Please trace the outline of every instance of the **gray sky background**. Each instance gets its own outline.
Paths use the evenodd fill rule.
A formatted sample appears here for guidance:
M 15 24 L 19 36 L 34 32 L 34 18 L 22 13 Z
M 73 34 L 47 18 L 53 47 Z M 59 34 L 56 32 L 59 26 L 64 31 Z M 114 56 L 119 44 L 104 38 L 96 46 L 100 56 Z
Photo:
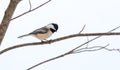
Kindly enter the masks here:
M 30 36 L 20 39 L 16 38 L 19 36 L 30 32 L 36 29 L 46 25 L 53 22 L 58 24 L 59 28 L 58 32 L 54 34 L 49 38 L 47 39 L 52 39 L 71 34 L 78 33 L 86 23 L 86 26 L 83 32 L 84 33 L 85 33 L 106 32 L 120 25 L 120 1 L 118 0 L 52 0 L 51 2 L 33 12 L 32 12 L 14 20 L 10 23 L 9 27 L 2 44 L 0 48 L 1 50 L 11 46 L 24 43 L 35 42 L 39 42 L 40 40 L 33 37 L 34 36 Z M 64 53 L 74 48 L 87 41 L 87 37 L 76 37 L 78 38 L 74 38 L 54 43 L 46 45 L 42 45 L 26 47 L 12 50 L 8 52 L 7 52 L 0 56 L 0 70 L 25 70 L 31 66 L 45 60 L 56 56 Z M 104 50 L 98 50 L 100 51 L 90 52 L 84 52 L 82 53 L 69 55 L 64 57 L 44 64 L 33 69 L 31 70 L 120 70 L 120 53 L 118 52 L 111 52 Z M 120 40 L 120 36 L 104 36 L 88 44 L 89 47 L 96 46 L 104 46 L 108 44 L 111 44 L 107 47 L 109 48 L 119 48 L 120 50 L 120 43 L 119 45 Z M 22 0 L 17 7 L 13 17 L 14 17 L 28 10 L 29 10 L 29 5 L 28 0 Z M 7 0 L 0 0 L 0 20 L 2 20 L 3 15 L 9 1 Z M 47 0 L 37 0 L 35 1 L 31 0 L 32 4 L 32 8 L 33 8 L 46 1 Z M 116 32 L 120 31 L 120 29 L 119 28 Z M 89 37 L 89 39 L 93 38 L 94 37 Z M 85 46 L 82 47 L 86 47 L 86 44 Z

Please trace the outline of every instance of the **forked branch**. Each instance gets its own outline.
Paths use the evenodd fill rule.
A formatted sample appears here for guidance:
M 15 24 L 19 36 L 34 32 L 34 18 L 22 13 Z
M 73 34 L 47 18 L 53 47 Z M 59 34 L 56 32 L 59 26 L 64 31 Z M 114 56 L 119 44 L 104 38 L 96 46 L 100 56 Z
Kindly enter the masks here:
M 88 47 L 82 48 L 79 47 L 83 47 L 81 46 L 82 45 L 78 46 L 80 49 L 74 49 L 73 51 L 73 49 L 65 53 L 55 57 L 49 59 L 41 62 L 35 65 L 34 65 L 27 69 L 28 70 L 30 70 L 38 66 L 53 60 L 63 57 L 67 55 L 78 53 L 85 52 L 91 52 L 100 50 L 104 49 L 108 51 L 116 51 L 120 52 L 120 49 L 110 49 L 106 47 L 110 45 L 108 44 L 105 46 L 100 46 Z M 86 42 L 85 41 L 85 43 L 86 43 Z M 87 43 L 88 43 L 88 42 L 87 41 Z M 84 43 L 83 42 L 83 44 L 84 44 Z
M 13 14 L 18 4 L 21 0 L 10 0 L 10 2 L 7 9 L 6 8 L 5 14 L 2 21 L 0 25 L 0 46 L 2 42 L 8 27 L 10 23 L 10 21 L 22 16 L 35 10 L 43 6 L 51 1 L 52 0 L 49 0 L 46 2 L 32 9 L 31 8 L 31 4 L 30 0 L 29 1 L 30 9 L 27 11 L 13 18 L 12 17 Z M 12 18 L 12 19 L 11 20 L 11 18 Z
M 45 5 L 51 1 L 53 0 L 49 0 L 42 4 L 32 9 L 31 8 L 31 4 L 30 0 L 29 1 L 30 9 L 27 11 L 11 19 L 12 20 L 13 20 L 22 16 L 31 12 L 36 10 L 41 7 Z

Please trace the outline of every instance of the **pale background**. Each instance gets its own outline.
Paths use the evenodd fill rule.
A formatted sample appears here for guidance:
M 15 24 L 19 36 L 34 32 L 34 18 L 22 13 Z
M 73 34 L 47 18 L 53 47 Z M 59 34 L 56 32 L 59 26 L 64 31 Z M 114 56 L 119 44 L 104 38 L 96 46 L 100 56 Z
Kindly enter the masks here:
M 102 32 L 106 32 L 120 25 L 120 0 L 52 0 L 51 2 L 40 8 L 35 11 L 25 15 L 12 21 L 11 22 L 0 49 L 1 50 L 11 46 L 24 43 L 34 42 L 38 42 L 41 41 L 37 39 L 31 36 L 30 36 L 20 39 L 16 38 L 19 36 L 28 33 L 49 23 L 53 22 L 58 24 L 59 28 L 58 32 L 51 36 L 49 39 L 52 39 L 71 34 L 78 33 L 86 23 L 86 26 L 83 32 L 84 33 Z M 64 53 L 72 49 L 73 48 L 78 46 L 83 43 L 87 41 L 87 37 L 76 37 L 78 38 L 74 38 L 46 45 L 31 46 L 12 50 L 0 55 L 0 70 L 25 70 L 33 65 L 45 60 L 56 56 Z M 104 50 L 99 50 L 101 51 L 91 52 L 86 52 L 77 54 L 69 55 L 64 57 L 44 64 L 33 69 L 31 70 L 120 70 L 120 53 L 115 51 L 111 52 Z M 119 48 L 120 50 L 120 37 L 118 36 L 108 36 L 110 37 L 105 36 L 96 40 L 93 42 L 89 43 L 89 46 L 104 46 L 107 44 L 111 44 L 107 47 L 109 48 Z M 22 0 L 17 7 L 13 17 L 14 17 L 28 10 L 29 10 L 29 5 L 28 0 Z M 9 2 L 9 0 L 0 0 L 0 19 L 1 21 L 4 14 L 4 11 L 6 8 Z M 33 8 L 37 6 L 46 1 L 47 0 L 31 0 Z M 120 29 L 119 29 L 115 31 L 120 31 Z M 91 37 L 88 38 L 91 39 Z M 84 47 L 87 45 L 83 46 Z

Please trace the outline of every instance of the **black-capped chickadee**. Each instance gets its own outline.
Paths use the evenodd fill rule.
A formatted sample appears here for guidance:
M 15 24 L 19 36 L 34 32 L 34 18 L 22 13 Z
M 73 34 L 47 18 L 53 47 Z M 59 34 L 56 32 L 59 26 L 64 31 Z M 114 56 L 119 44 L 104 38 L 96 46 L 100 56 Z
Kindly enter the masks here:
M 58 25 L 54 23 L 51 23 L 41 28 L 37 29 L 32 32 L 31 33 L 20 36 L 17 38 L 21 38 L 26 36 L 33 35 L 42 41 L 47 39 L 49 37 L 55 32 L 58 30 Z

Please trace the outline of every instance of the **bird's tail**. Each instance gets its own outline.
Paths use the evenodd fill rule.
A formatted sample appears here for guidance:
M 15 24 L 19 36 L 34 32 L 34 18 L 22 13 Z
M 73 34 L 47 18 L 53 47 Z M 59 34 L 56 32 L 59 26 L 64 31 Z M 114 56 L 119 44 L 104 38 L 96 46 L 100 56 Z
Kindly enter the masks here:
M 32 34 L 24 34 L 26 35 L 22 35 L 17 38 L 20 38 L 31 35 Z

